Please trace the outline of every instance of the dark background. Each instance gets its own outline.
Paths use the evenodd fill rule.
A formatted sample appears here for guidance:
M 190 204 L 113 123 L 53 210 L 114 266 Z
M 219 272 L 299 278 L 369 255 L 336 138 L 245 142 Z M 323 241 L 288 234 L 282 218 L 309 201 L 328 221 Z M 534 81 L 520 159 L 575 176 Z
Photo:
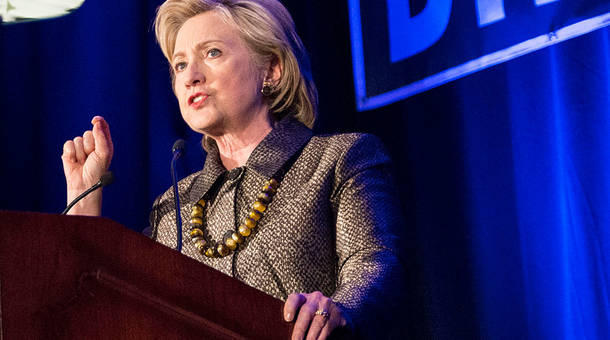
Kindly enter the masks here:
M 372 111 L 356 112 L 353 86 L 347 1 L 284 1 L 310 54 L 320 97 L 320 112 L 316 132 L 364 131 L 381 136 L 393 158 L 404 211 L 403 256 L 409 260 L 411 281 L 403 290 L 410 300 L 403 310 L 392 311 L 414 338 L 455 339 L 601 339 L 610 337 L 610 154 L 610 39 L 607 27 L 474 74 L 394 104 Z M 151 201 L 170 186 L 169 164 L 172 144 L 178 137 L 187 139 L 188 152 L 179 166 L 180 178 L 204 166 L 198 137 L 183 123 L 170 87 L 168 68 L 154 39 L 152 23 L 159 1 L 115 1 L 87 0 L 81 9 L 66 17 L 42 22 L 0 27 L 0 175 L 3 180 L 0 209 L 57 212 L 65 207 L 65 184 L 60 158 L 63 142 L 89 128 L 92 115 L 103 115 L 110 123 L 116 151 L 111 168 L 117 181 L 104 192 L 104 215 L 138 231 L 147 226 Z

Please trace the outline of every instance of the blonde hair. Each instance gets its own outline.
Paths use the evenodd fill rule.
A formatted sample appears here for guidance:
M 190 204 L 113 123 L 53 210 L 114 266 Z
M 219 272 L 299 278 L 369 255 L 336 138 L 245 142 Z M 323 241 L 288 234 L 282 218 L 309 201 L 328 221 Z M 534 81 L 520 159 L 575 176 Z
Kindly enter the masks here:
M 235 25 L 249 48 L 253 53 L 258 65 L 277 60 L 282 71 L 280 79 L 269 99 L 270 112 L 274 119 L 279 120 L 287 115 L 291 115 L 311 129 L 315 121 L 317 110 L 317 92 L 312 76 L 308 57 L 305 48 L 296 32 L 293 20 L 286 8 L 278 0 L 167 0 L 158 8 L 155 23 L 155 31 L 158 42 L 166 58 L 171 64 L 177 35 L 183 24 L 189 19 L 199 14 L 209 11 L 218 11 L 227 22 Z M 170 66 L 172 83 L 175 81 L 173 70 Z

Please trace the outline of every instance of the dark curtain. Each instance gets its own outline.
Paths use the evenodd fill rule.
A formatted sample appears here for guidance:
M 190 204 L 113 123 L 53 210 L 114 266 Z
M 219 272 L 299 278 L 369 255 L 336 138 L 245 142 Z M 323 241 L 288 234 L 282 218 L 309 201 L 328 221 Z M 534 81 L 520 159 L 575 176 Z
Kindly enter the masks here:
M 457 339 L 610 339 L 610 35 L 607 27 L 491 68 L 383 108 L 359 113 L 355 110 L 347 9 L 347 1 L 285 1 L 310 52 L 320 96 L 320 116 L 315 129 L 319 132 L 363 131 L 380 135 L 392 155 L 405 214 L 402 254 L 412 276 L 404 291 L 409 299 L 403 311 L 389 310 L 414 338 Z M 0 27 L 0 174 L 3 181 L 0 209 L 58 212 L 65 206 L 65 184 L 60 158 L 63 142 L 89 128 L 92 115 L 105 115 L 111 126 L 116 151 L 111 168 L 118 180 L 104 191 L 104 215 L 139 231 L 148 225 L 148 210 L 154 198 L 170 186 L 169 164 L 172 144 L 176 138 L 187 138 L 187 154 L 178 166 L 181 177 L 201 168 L 205 157 L 199 145 L 200 136 L 190 132 L 182 120 L 169 84 L 168 68 L 154 40 L 152 29 L 155 8 L 163 1 L 113 1 L 87 0 L 81 9 L 66 17 L 42 22 Z

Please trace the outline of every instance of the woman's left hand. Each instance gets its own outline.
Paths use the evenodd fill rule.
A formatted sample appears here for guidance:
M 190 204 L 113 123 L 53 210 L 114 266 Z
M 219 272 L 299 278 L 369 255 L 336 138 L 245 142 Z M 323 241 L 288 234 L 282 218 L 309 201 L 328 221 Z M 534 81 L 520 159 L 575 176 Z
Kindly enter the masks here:
M 295 320 L 295 315 L 298 311 L 292 336 L 293 340 L 305 339 L 305 334 L 307 340 L 314 339 L 326 339 L 335 328 L 345 326 L 347 322 L 339 307 L 330 298 L 325 296 L 319 291 L 307 294 L 303 293 L 294 293 L 289 295 L 284 306 L 284 319 L 289 322 Z

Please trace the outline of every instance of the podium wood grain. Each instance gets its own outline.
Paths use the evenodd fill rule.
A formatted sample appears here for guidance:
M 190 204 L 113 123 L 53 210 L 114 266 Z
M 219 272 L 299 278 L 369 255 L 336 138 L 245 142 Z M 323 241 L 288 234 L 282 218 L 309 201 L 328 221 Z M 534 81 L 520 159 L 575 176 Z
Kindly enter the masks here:
M 157 243 L 111 220 L 104 218 L 0 211 L 0 319 L 3 339 L 229 339 L 233 338 L 266 339 L 289 339 L 293 326 L 282 320 L 283 302 Z

